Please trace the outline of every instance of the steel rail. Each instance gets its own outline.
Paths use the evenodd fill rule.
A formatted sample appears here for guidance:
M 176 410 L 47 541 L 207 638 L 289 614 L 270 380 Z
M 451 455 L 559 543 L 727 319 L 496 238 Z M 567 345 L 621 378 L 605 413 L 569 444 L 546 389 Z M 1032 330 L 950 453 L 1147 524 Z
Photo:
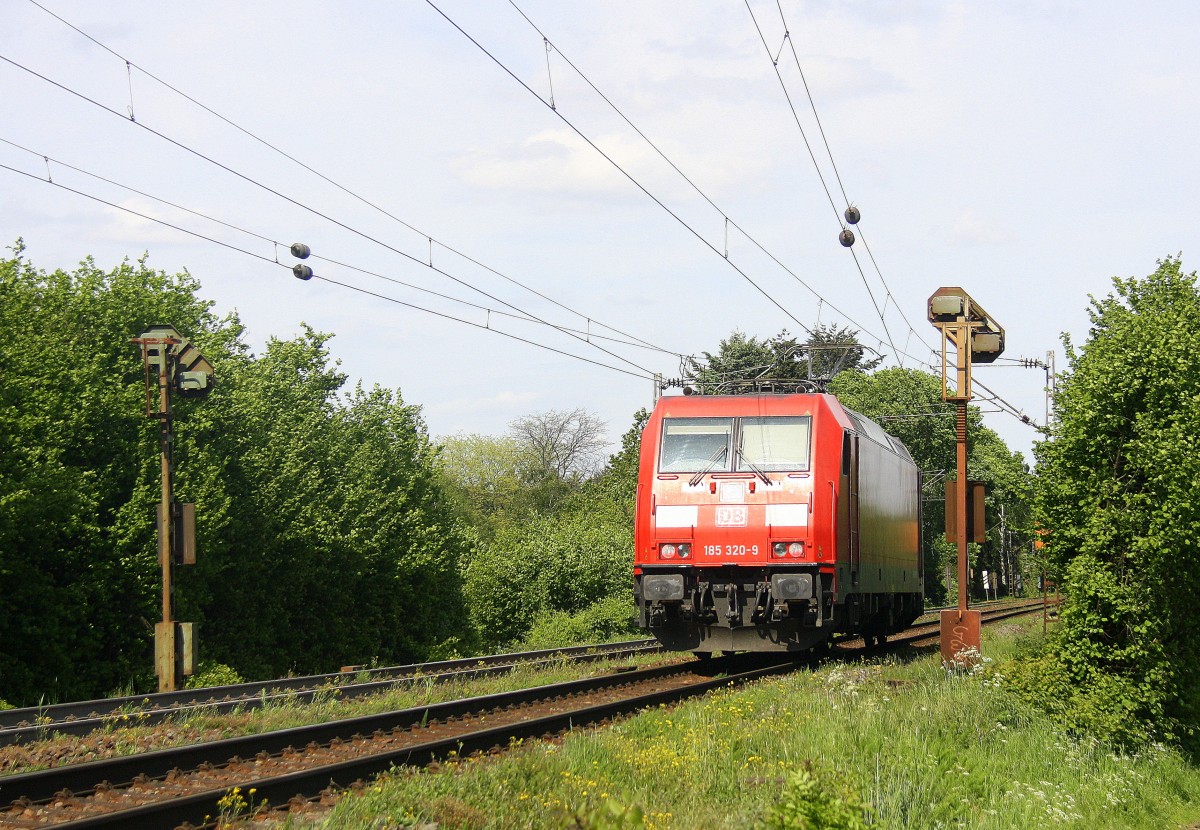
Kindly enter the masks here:
M 352 740 L 364 734 L 410 729 L 426 724 L 533 703 L 538 703 L 696 672 L 697 663 L 680 663 L 420 707 L 400 711 L 94 762 L 0 778 L 0 790 L 7 800 L 19 794 L 23 803 L 45 803 L 55 798 L 96 791 L 98 785 L 126 784 L 136 778 L 161 778 L 179 767 L 195 769 L 206 763 L 219 767 L 264 752 L 279 754 L 292 747 Z M 686 687 L 673 699 L 668 691 L 592 706 L 435 740 L 285 775 L 228 784 L 200 794 L 180 796 L 117 812 L 101 814 L 58 825 L 68 827 L 162 827 L 189 821 L 202 824 L 204 817 L 219 813 L 217 803 L 233 785 L 256 789 L 258 798 L 284 801 L 300 793 L 314 794 L 334 783 L 349 783 L 362 776 L 386 770 L 394 764 L 420 764 L 449 755 L 507 745 L 508 740 L 551 733 L 625 711 L 685 697 L 702 693 L 737 680 L 728 674 Z M 792 669 L 793 661 L 786 656 L 752 676 Z M 737 665 L 732 658 L 718 665 Z
M 303 747 L 311 743 L 326 744 L 336 739 L 344 740 L 381 731 L 402 730 L 436 721 L 440 722 L 476 713 L 609 688 L 638 681 L 686 673 L 696 668 L 693 663 L 676 663 L 500 693 L 414 707 L 406 709 L 284 729 L 107 759 L 0 777 L 0 798 L 22 796 L 36 802 L 47 800 L 64 788 L 76 794 L 92 792 L 101 781 L 116 786 L 128 784 L 137 776 L 160 777 L 177 768 L 191 769 L 203 764 L 223 765 L 234 757 L 253 757 L 261 752 L 279 753 L 290 747 Z
M 981 623 L 986 624 L 992 623 L 1015 617 L 1022 616 L 1042 611 L 1042 604 L 1039 600 L 1026 604 L 1002 608 L 986 609 L 981 612 Z M 939 636 L 940 632 L 933 634 L 921 634 L 915 633 L 907 635 L 888 641 L 889 643 L 906 644 Z M 935 622 L 913 627 L 931 628 L 938 627 L 939 623 Z
M 1041 600 L 1031 600 L 1023 598 L 1017 598 L 1009 604 L 1003 606 L 993 605 L 989 607 L 979 604 L 972 607 L 985 615 L 1018 609 L 1021 614 L 1042 608 Z M 906 631 L 910 629 L 941 625 L 937 614 L 944 610 L 955 610 L 957 606 L 928 609 L 918 616 Z M 846 634 L 837 636 L 829 641 L 831 646 L 837 646 L 863 640 L 863 636 L 859 634 Z M 907 638 L 895 639 L 895 635 L 889 635 L 886 642 L 908 642 Z M 999 601 L 987 601 L 993 603 Z
M 93 792 L 99 785 L 126 784 L 136 777 L 159 778 L 181 767 L 194 769 L 204 764 L 220 766 L 262 753 L 277 754 L 298 746 L 353 740 L 367 734 L 399 731 L 450 719 L 693 672 L 698 664 L 680 663 L 417 707 L 405 710 L 271 732 L 9 776 L 0 778 L 0 791 L 7 796 L 18 794 L 32 803 L 45 802 L 67 791 L 72 794 Z M 254 787 L 257 797 L 277 806 L 298 794 L 310 796 L 332 785 L 343 787 L 359 779 L 401 765 L 418 765 L 449 756 L 505 746 L 512 740 L 557 733 L 572 726 L 596 722 L 649 706 L 675 702 L 719 688 L 794 670 L 801 663 L 794 654 L 759 654 L 752 657 L 773 660 L 769 665 L 676 688 L 471 732 L 277 776 L 238 782 L 245 792 Z M 205 817 L 219 813 L 217 802 L 230 791 L 228 786 L 191 795 L 179 796 L 116 812 L 102 814 L 57 825 L 71 828 L 114 827 L 161 827 L 184 822 L 203 823 Z M 1038 610 L 1039 602 L 1023 606 L 985 611 L 985 625 Z M 898 647 L 936 638 L 937 634 L 915 633 L 890 640 L 885 647 Z M 709 672 L 736 665 L 741 655 L 706 664 Z M 854 654 L 868 649 L 844 649 Z
M 661 651 L 661 646 L 651 639 L 617 643 L 531 651 L 282 679 L 189 690 L 59 704 L 43 707 L 29 707 L 0 712 L 0 746 L 44 739 L 56 734 L 83 735 L 96 729 L 131 722 L 147 726 L 198 709 L 213 712 L 255 708 L 286 700 L 305 702 L 332 693 L 344 700 L 378 693 L 405 681 L 444 682 L 455 679 L 471 679 L 511 672 L 520 665 L 543 665 L 565 657 L 573 662 L 589 662 Z M 365 673 L 368 680 L 359 679 Z
M 299 793 L 314 794 L 331 787 L 344 788 L 357 781 L 399 766 L 420 766 L 457 754 L 462 755 L 509 746 L 513 741 L 541 737 L 600 722 L 643 709 L 677 702 L 722 688 L 726 688 L 794 670 L 795 663 L 791 659 L 760 668 L 714 678 L 679 688 L 658 691 L 472 732 L 468 734 L 430 741 L 375 755 L 365 756 L 284 775 L 246 781 L 240 785 L 243 791 L 255 790 L 255 798 L 282 805 Z M 219 814 L 217 802 L 229 792 L 227 787 L 56 825 L 71 830 L 117 827 L 135 830 L 175 826 L 184 822 L 203 824 L 206 818 Z

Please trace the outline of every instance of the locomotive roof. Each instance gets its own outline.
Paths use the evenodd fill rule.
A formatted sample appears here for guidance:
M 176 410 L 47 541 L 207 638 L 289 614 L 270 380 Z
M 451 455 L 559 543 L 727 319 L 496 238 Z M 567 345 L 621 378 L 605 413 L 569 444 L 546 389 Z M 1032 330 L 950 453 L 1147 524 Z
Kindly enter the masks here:
M 654 414 L 663 417 L 693 417 L 716 416 L 734 417 L 750 415 L 780 415 L 809 414 L 816 409 L 824 408 L 838 421 L 842 428 L 864 436 L 901 457 L 913 461 L 905 445 L 873 420 L 844 406 L 834 395 L 826 393 L 778 393 L 771 394 L 709 395 L 674 395 L 660 397 L 655 407 Z

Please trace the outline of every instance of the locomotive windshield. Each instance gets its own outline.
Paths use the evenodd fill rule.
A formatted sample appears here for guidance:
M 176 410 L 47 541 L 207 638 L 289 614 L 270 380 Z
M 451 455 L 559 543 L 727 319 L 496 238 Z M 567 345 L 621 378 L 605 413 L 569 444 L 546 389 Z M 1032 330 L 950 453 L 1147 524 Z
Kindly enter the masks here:
M 734 461 L 733 469 L 740 472 L 783 471 L 808 470 L 810 460 L 811 416 L 779 416 L 775 417 L 715 418 L 664 418 L 659 467 L 659 472 L 668 473 L 730 471 L 731 442 L 735 441 L 736 451 L 732 453 Z
M 664 420 L 659 471 L 664 473 L 697 472 L 704 470 L 727 470 L 729 466 L 729 450 L 733 427 L 733 418 L 676 418 Z
M 787 417 L 757 417 L 741 419 L 737 458 L 739 471 L 759 471 L 807 470 L 809 466 L 811 422 L 810 416 L 791 416 Z

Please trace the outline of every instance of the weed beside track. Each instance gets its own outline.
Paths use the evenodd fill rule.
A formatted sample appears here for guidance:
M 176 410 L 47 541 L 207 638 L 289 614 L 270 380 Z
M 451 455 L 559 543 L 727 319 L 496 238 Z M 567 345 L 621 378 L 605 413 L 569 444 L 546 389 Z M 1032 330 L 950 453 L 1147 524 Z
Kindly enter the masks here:
M 674 828 L 763 826 L 800 785 L 836 800 L 862 803 L 869 826 L 918 830 L 965 827 L 998 830 L 1018 827 L 1137 828 L 1185 827 L 1200 819 L 1200 775 L 1173 750 L 1155 746 L 1136 756 L 1117 754 L 1098 742 L 1073 740 L 1004 689 L 1003 662 L 1014 650 L 1013 640 L 1039 636 L 1040 618 L 1006 621 L 1001 635 L 985 630 L 984 653 L 994 660 L 971 672 L 946 673 L 934 649 L 830 664 L 625 719 L 606 729 L 572 734 L 560 741 L 519 747 L 499 757 L 458 758 L 430 770 L 397 770 L 333 806 L 326 815 L 302 814 L 283 821 L 282 827 L 362 828 L 366 827 L 559 828 L 566 826 Z

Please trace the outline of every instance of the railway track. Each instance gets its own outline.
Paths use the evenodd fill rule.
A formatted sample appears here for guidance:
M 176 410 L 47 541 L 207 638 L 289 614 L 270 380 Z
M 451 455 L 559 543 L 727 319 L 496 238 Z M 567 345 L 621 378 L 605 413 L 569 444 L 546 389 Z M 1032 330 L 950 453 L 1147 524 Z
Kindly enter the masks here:
M 123 724 L 153 725 L 200 710 L 213 714 L 258 708 L 282 702 L 305 702 L 333 694 L 342 700 L 368 696 L 394 688 L 398 684 L 418 679 L 426 684 L 498 675 L 513 671 L 518 666 L 545 665 L 556 661 L 589 662 L 654 653 L 662 650 L 654 640 L 645 639 L 600 645 L 531 651 L 381 668 L 356 668 L 334 673 L 179 691 L 32 707 L 0 711 L 0 746 L 42 740 L 55 735 L 84 735 L 100 728 Z
M 27 773 L 0 778 L 0 802 L 16 799 L 0 817 L 0 828 L 155 828 L 207 823 L 220 812 L 218 804 L 236 786 L 256 805 L 278 807 L 309 799 L 400 765 L 422 765 L 448 757 L 503 748 L 525 739 L 553 735 L 660 704 L 670 704 L 715 690 L 793 671 L 802 663 L 790 655 L 732 655 L 703 662 L 683 662 L 612 673 L 597 677 L 327 723 Z M 938 641 L 937 624 L 918 626 L 892 639 L 884 648 L 917 647 Z M 1041 609 L 1041 603 L 983 611 L 985 625 Z M 849 658 L 867 650 L 845 640 L 836 651 Z

